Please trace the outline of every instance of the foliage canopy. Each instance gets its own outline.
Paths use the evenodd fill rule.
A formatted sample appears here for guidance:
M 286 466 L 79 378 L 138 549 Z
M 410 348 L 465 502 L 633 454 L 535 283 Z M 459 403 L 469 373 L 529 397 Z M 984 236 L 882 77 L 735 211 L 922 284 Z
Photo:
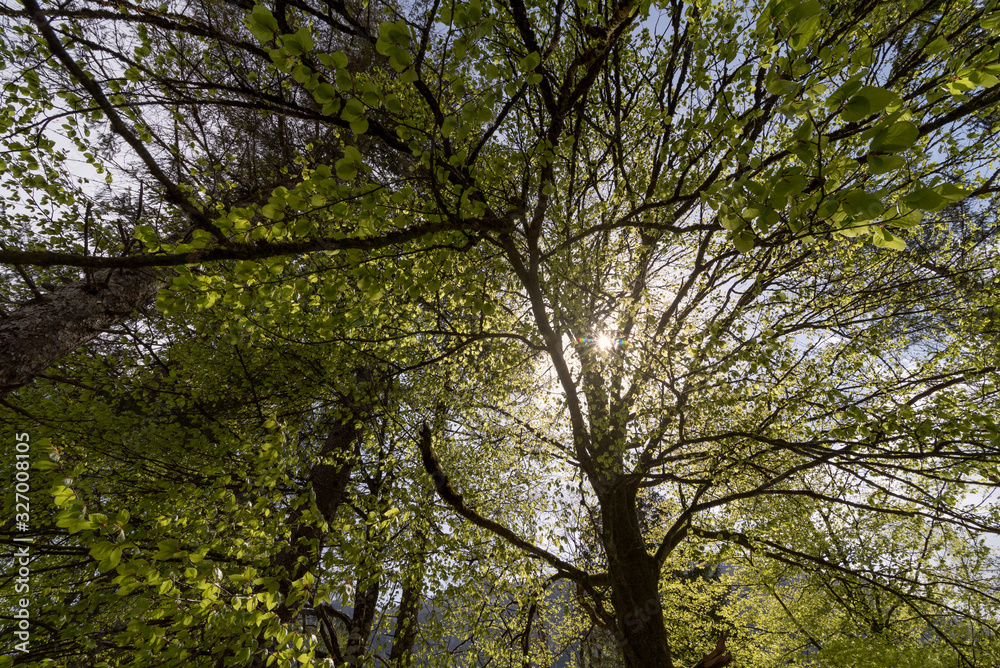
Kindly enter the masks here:
M 0 293 L 0 417 L 9 433 L 31 434 L 31 652 L 10 646 L 0 665 L 133 666 L 453 665 L 558 666 L 984 665 L 1000 661 L 997 565 L 985 538 L 1000 531 L 997 339 L 1000 10 L 995 0 L 491 1 L 64 2 L 2 7 Z M 7 545 L 26 532 L 6 523 Z

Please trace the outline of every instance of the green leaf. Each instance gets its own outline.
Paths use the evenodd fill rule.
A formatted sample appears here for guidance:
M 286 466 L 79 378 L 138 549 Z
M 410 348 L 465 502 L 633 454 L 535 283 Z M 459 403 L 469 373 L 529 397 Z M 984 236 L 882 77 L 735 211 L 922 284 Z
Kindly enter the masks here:
M 157 560 L 165 560 L 173 558 L 179 550 L 179 541 L 176 539 L 167 539 L 157 542 L 158 549 L 157 552 L 153 555 L 152 559 Z
M 444 118 L 441 127 L 441 132 L 443 136 L 447 138 L 452 136 L 457 123 L 457 118 L 453 115 L 449 115 Z
M 266 43 L 272 41 L 275 33 L 278 29 L 278 25 L 276 20 L 268 8 L 261 5 L 256 5 L 247 19 L 247 25 L 251 32 L 258 41 L 262 43 Z
M 917 125 L 909 121 L 897 121 L 887 128 L 880 129 L 871 142 L 870 151 L 878 151 L 886 153 L 896 153 L 910 148 L 919 138 L 919 129 Z
M 323 104 L 321 111 L 324 116 L 333 116 L 338 114 L 341 108 L 341 99 L 334 99 Z
M 772 191 L 771 196 L 779 199 L 802 192 L 808 184 L 807 179 L 802 173 L 796 174 L 784 174 L 777 178 L 774 184 Z
M 359 119 L 365 112 L 365 108 L 362 102 L 354 97 L 346 100 L 340 116 L 342 120 L 350 122 Z
M 70 534 L 74 534 L 95 528 L 93 524 L 87 520 L 80 517 L 72 517 L 57 521 L 57 526 L 65 527 Z
M 852 123 L 872 114 L 872 106 L 870 101 L 865 97 L 853 97 L 844 109 L 839 116 L 849 123 Z
M 854 238 L 869 231 L 869 226 L 866 224 L 848 220 L 837 223 L 835 227 L 836 232 L 848 238 Z
M 376 43 L 376 51 L 381 55 L 388 56 L 391 50 L 398 48 L 398 46 L 391 41 L 380 36 Z
M 895 227 L 904 228 L 914 227 L 920 223 L 923 217 L 923 212 L 917 209 L 901 209 L 897 207 L 896 211 L 886 215 L 883 219 L 884 222 Z
M 92 558 L 99 561 L 105 559 L 115 548 L 117 544 L 107 541 L 99 541 L 90 548 L 89 553 Z
M 766 90 L 773 95 L 785 96 L 792 95 L 800 89 L 801 84 L 796 82 L 779 78 L 768 82 L 766 86 Z
M 854 95 L 854 94 L 862 88 L 861 75 L 857 74 L 849 79 L 836 90 L 828 99 L 826 103 L 829 108 L 837 106 Z
M 401 19 L 390 25 L 389 32 L 389 37 L 395 42 L 405 49 L 409 48 L 411 40 L 409 28 L 404 20 Z
M 323 104 L 338 97 L 337 89 L 334 86 L 328 83 L 321 83 L 312 92 L 317 103 Z
M 959 201 L 968 196 L 970 192 L 959 186 L 951 184 L 944 184 L 933 188 L 920 187 L 902 198 L 902 202 L 910 207 L 932 212 L 941 210 L 949 204 Z
M 384 103 L 386 109 L 391 113 L 396 114 L 401 113 L 403 108 L 400 100 L 398 96 L 391 94 L 385 96 Z
M 482 17 L 482 9 L 481 0 L 470 0 L 467 7 L 467 16 L 469 24 L 474 24 L 479 22 Z
M 735 249 L 741 253 L 745 253 L 749 251 L 754 247 L 755 239 L 755 235 L 749 231 L 740 231 L 733 236 L 733 242 Z
M 789 44 L 793 51 L 799 51 L 805 49 L 809 44 L 813 42 L 818 32 L 821 22 L 821 15 L 818 11 L 808 18 L 796 24 L 791 31 L 791 37 Z M 819 2 L 814 2 L 818 9 Z
M 905 250 L 906 244 L 904 240 L 891 234 L 889 231 L 883 228 L 875 227 L 873 234 L 873 242 L 875 246 L 900 251 Z
M 348 59 L 345 53 L 341 52 L 335 52 L 330 54 L 322 53 L 315 55 L 318 61 L 330 69 L 343 69 L 348 67 Z
M 335 170 L 338 177 L 349 182 L 357 176 L 358 168 L 354 162 L 345 158 L 337 161 L 335 166 Z
M 887 107 L 896 97 L 892 92 L 878 87 L 870 86 L 864 86 L 849 101 L 841 113 L 843 120 L 847 122 L 856 122 L 870 115 L 878 113 Z
M 937 211 L 947 206 L 948 201 L 933 189 L 926 187 L 919 187 L 902 198 L 902 202 L 910 207 L 920 209 L 927 211 Z
M 311 34 L 311 29 L 308 27 L 303 27 L 293 34 L 282 35 L 280 39 L 283 48 L 289 53 L 295 56 L 299 56 L 310 52 L 315 47 L 315 41 Z
M 782 8 L 785 13 L 784 18 L 784 23 L 793 27 L 810 20 L 815 17 L 822 15 L 823 9 L 819 0 L 804 0 L 787 4 Z
M 871 220 L 882 215 L 885 210 L 885 207 L 879 195 L 874 194 L 859 190 L 853 190 L 842 195 L 843 199 L 843 206 L 846 212 L 853 217 L 855 221 L 862 221 Z
M 746 226 L 746 222 L 738 216 L 734 214 L 720 214 L 719 217 L 720 224 L 727 230 L 738 231 L 742 229 Z
M 964 189 L 964 187 L 955 185 L 950 183 L 946 183 L 936 187 L 935 191 L 944 198 L 947 202 L 951 203 L 959 201 L 971 195 L 972 191 Z
M 943 52 L 950 50 L 950 45 L 946 38 L 942 36 L 939 36 L 924 47 L 924 53 L 928 55 L 934 55 Z
M 301 63 L 292 68 L 292 79 L 299 83 L 304 84 L 308 80 L 312 73 L 311 69 Z
M 886 155 L 888 156 L 869 155 L 867 162 L 870 173 L 874 175 L 879 175 L 891 172 L 897 171 L 905 165 L 905 159 L 900 156 Z
M 522 58 L 519 65 L 520 71 L 525 72 L 531 72 L 540 64 L 541 60 L 539 53 L 535 51 Z
M 335 79 L 337 87 L 339 88 L 341 92 L 349 92 L 354 90 L 354 81 L 353 77 L 349 71 L 345 69 L 341 69 L 337 71 Z
M 358 165 L 362 164 L 363 160 L 360 152 L 357 147 L 352 145 L 349 145 L 344 147 L 344 154 L 345 158 L 349 160 Z
M 389 58 L 390 64 L 396 72 L 401 72 L 408 67 L 412 62 L 412 58 L 406 50 L 396 47 L 390 51 Z
M 275 33 L 251 22 L 248 25 L 252 35 L 262 44 L 268 43 L 272 41 Z

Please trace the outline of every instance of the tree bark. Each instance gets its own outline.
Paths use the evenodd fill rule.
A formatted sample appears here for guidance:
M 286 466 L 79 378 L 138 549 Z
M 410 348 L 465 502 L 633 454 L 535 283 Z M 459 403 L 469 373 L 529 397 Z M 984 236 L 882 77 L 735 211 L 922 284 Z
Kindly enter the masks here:
M 95 272 L 90 279 L 66 285 L 26 303 L 7 317 L 0 317 L 0 397 L 25 385 L 65 356 L 124 319 L 154 297 L 162 284 L 161 272 L 150 268 L 122 270 L 104 270 Z
M 426 566 L 427 528 L 422 522 L 417 529 L 416 548 L 411 557 L 407 571 L 403 576 L 403 587 L 397 615 L 389 661 L 396 668 L 407 668 L 413 664 L 413 654 L 418 628 L 418 616 L 421 605 L 423 586 Z
M 344 653 L 345 662 L 351 666 L 360 665 L 367 652 L 370 637 L 376 612 L 380 588 L 378 579 L 364 586 L 366 582 L 363 578 L 359 578 L 357 582 L 352 620 L 352 626 L 348 631 L 348 638 Z
M 718 638 L 717 644 L 715 649 L 700 660 L 693 668 L 724 668 L 732 662 L 733 656 L 727 649 L 725 643 L 726 633 L 721 633 Z
M 351 477 L 355 461 L 353 456 L 357 450 L 362 432 L 355 424 L 356 411 L 352 411 L 351 419 L 333 424 L 321 451 L 321 456 L 333 455 L 340 460 L 337 464 L 318 463 L 312 468 L 311 478 L 317 506 L 327 523 L 332 524 L 340 506 L 346 496 L 346 489 Z M 326 533 L 314 523 L 300 521 L 302 512 L 296 509 L 290 513 L 288 521 L 292 526 L 292 533 L 288 543 L 275 558 L 275 564 L 287 574 L 281 580 L 279 591 L 282 601 L 275 612 L 283 623 L 288 623 L 298 611 L 300 605 L 288 606 L 286 601 L 292 583 L 316 566 Z
M 337 464 L 317 463 L 311 471 L 311 478 L 317 506 L 327 523 L 332 525 L 337 512 L 346 495 L 346 489 L 351 477 L 355 461 L 354 456 L 358 451 L 361 431 L 355 424 L 356 415 L 352 414 L 351 418 L 345 423 L 337 423 L 333 425 L 320 453 L 321 457 L 334 456 L 337 460 Z
M 390 665 L 400 668 L 407 668 L 413 664 L 413 654 L 418 628 L 418 615 L 421 603 L 422 577 L 422 571 L 419 576 L 412 579 L 408 579 L 403 587 L 402 594 L 397 614 L 392 646 L 389 657 Z M 418 566 L 422 569 L 422 563 Z
M 621 642 L 626 668 L 673 668 L 659 594 L 659 568 L 654 557 L 647 552 L 639 521 L 636 503 L 636 491 L 632 486 L 618 484 L 600 495 L 603 525 L 602 538 L 607 557 L 611 584 L 611 596 L 619 628 L 617 638 Z

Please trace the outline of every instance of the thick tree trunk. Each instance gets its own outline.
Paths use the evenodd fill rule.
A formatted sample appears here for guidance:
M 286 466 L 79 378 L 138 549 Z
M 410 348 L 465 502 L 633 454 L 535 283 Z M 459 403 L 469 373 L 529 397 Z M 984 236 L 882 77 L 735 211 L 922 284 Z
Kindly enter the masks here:
M 390 665 L 396 668 L 407 668 L 413 664 L 413 654 L 418 628 L 418 616 L 421 605 L 423 587 L 426 565 L 427 528 L 422 522 L 417 529 L 416 548 L 409 561 L 407 571 L 403 577 L 403 586 L 389 658 Z
M 358 440 L 361 435 L 353 416 L 345 423 L 337 423 L 332 426 L 321 451 L 321 456 L 332 455 L 341 459 L 339 464 L 318 463 L 313 467 L 311 478 L 318 508 L 328 524 L 332 524 L 340 506 L 346 496 L 346 489 L 353 471 L 354 461 L 353 455 L 359 446 Z M 300 522 L 302 511 L 296 510 L 290 513 L 288 521 L 292 526 L 291 539 L 276 557 L 274 563 L 287 574 L 281 580 L 279 591 L 282 601 L 276 611 L 282 622 L 287 624 L 298 611 L 300 605 L 288 606 L 285 601 L 292 583 L 314 568 L 318 560 L 325 534 L 319 527 L 310 522 Z
M 351 666 L 356 666 L 361 664 L 367 652 L 370 637 L 377 608 L 380 586 L 378 581 L 366 584 L 363 579 L 358 579 L 357 584 L 352 619 L 353 623 L 348 632 L 347 644 L 344 653 L 345 662 Z
M 153 268 L 96 271 L 91 279 L 68 284 L 23 305 L 7 317 L 0 317 L 0 397 L 24 385 L 68 354 L 122 320 L 154 298 L 162 282 L 161 273 Z
M 659 569 L 653 556 L 648 554 L 639 523 L 635 490 L 621 485 L 600 494 L 603 524 L 602 539 L 606 551 L 611 582 L 611 596 L 619 628 L 618 634 L 627 668 L 672 668 L 671 652 L 666 634 L 662 609 L 659 596 Z
M 418 615 L 421 603 L 422 583 L 422 571 L 419 578 L 407 580 L 403 587 L 402 594 L 397 614 L 392 646 L 389 657 L 390 665 L 400 668 L 406 668 L 413 665 L 413 653 L 418 630 Z
M 290 538 L 273 560 L 273 564 L 280 575 L 278 590 L 280 601 L 274 612 L 283 624 L 289 623 L 298 613 L 303 601 L 299 600 L 289 605 L 288 598 L 292 590 L 292 584 L 313 569 L 318 561 L 324 534 L 315 524 L 300 521 L 302 513 L 298 509 L 289 514 L 288 521 L 293 525 Z
M 338 510 L 346 495 L 346 490 L 353 471 L 354 457 L 358 451 L 361 431 L 355 424 L 355 414 L 345 423 L 338 423 L 333 425 L 320 453 L 321 458 L 331 456 L 337 459 L 337 463 L 319 463 L 314 466 L 310 476 L 318 508 L 328 524 L 332 525 Z

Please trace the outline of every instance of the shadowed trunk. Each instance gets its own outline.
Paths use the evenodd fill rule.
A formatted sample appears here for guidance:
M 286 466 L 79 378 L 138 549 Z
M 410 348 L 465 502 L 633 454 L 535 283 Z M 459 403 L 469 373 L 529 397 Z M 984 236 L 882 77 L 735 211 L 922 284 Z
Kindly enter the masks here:
M 83 280 L 60 287 L 23 305 L 7 317 L 0 317 L 0 397 L 25 385 L 65 356 L 119 322 L 154 298 L 162 283 L 161 273 L 154 269 L 130 269 L 126 270 L 104 270 L 95 272 L 90 280 Z
M 390 664 L 399 668 L 406 668 L 413 665 L 413 652 L 418 629 L 418 613 L 420 608 L 422 587 L 422 570 L 419 578 L 408 579 L 403 588 L 397 616 L 392 645 L 389 657 Z
M 333 457 L 337 463 L 318 463 L 312 468 L 311 478 L 317 506 L 327 523 L 332 525 L 338 510 L 345 497 L 346 489 L 352 474 L 356 456 L 360 446 L 361 431 L 355 424 L 356 413 L 345 423 L 337 423 L 332 426 L 320 454 L 321 458 Z
M 377 579 L 363 588 L 364 580 L 358 579 L 355 597 L 351 628 L 348 629 L 348 637 L 344 655 L 345 662 L 351 666 L 360 665 L 366 654 L 377 608 L 380 586 Z
M 418 629 L 418 615 L 420 608 L 425 571 L 427 540 L 427 528 L 422 522 L 417 530 L 416 547 L 410 560 L 409 567 L 404 575 L 404 581 L 389 658 L 390 664 L 396 668 L 407 668 L 413 664 L 413 651 Z
M 673 668 L 659 595 L 659 569 L 653 556 L 648 554 L 639 522 L 635 489 L 621 483 L 600 495 L 603 525 L 602 540 L 606 551 L 611 582 L 611 596 L 619 628 L 617 636 L 622 648 L 627 668 Z
M 313 467 L 311 478 L 317 506 L 327 523 L 332 524 L 339 508 L 346 495 L 346 489 L 352 475 L 357 450 L 360 446 L 361 429 L 356 426 L 355 418 L 360 410 L 354 410 L 347 421 L 333 424 L 320 453 L 321 457 L 333 456 L 339 462 L 335 464 L 318 463 Z M 290 591 L 291 584 L 316 567 L 325 533 L 317 524 L 299 521 L 302 514 L 300 510 L 290 512 L 289 522 L 292 526 L 292 533 L 287 545 L 279 553 L 273 562 L 285 573 L 278 590 L 282 600 L 276 611 L 282 622 L 287 623 L 298 612 L 301 602 L 293 606 L 288 606 L 285 601 Z
M 351 413 L 350 419 L 333 424 L 320 452 L 321 457 L 331 456 L 339 462 L 335 464 L 318 463 L 313 467 L 310 478 L 318 509 L 328 524 L 332 524 L 340 506 L 346 497 L 346 489 L 351 477 L 363 430 L 357 426 L 355 418 L 364 411 L 356 407 Z M 299 600 L 289 604 L 288 599 L 293 583 L 317 566 L 326 532 L 314 522 L 301 522 L 302 510 L 296 509 L 289 513 L 288 521 L 292 526 L 291 536 L 274 560 L 274 564 L 282 575 L 278 589 L 280 601 L 274 612 L 283 624 L 288 624 L 308 601 Z M 340 652 L 334 636 L 327 636 L 327 643 L 339 660 Z M 256 658 L 243 668 L 258 668 Z M 258 640 L 264 645 L 265 641 L 262 635 Z M 374 618 L 374 603 L 370 617 Z M 347 651 L 352 651 L 349 639 Z M 374 599 L 377 603 L 377 585 Z M 326 623 L 331 624 L 328 617 Z

